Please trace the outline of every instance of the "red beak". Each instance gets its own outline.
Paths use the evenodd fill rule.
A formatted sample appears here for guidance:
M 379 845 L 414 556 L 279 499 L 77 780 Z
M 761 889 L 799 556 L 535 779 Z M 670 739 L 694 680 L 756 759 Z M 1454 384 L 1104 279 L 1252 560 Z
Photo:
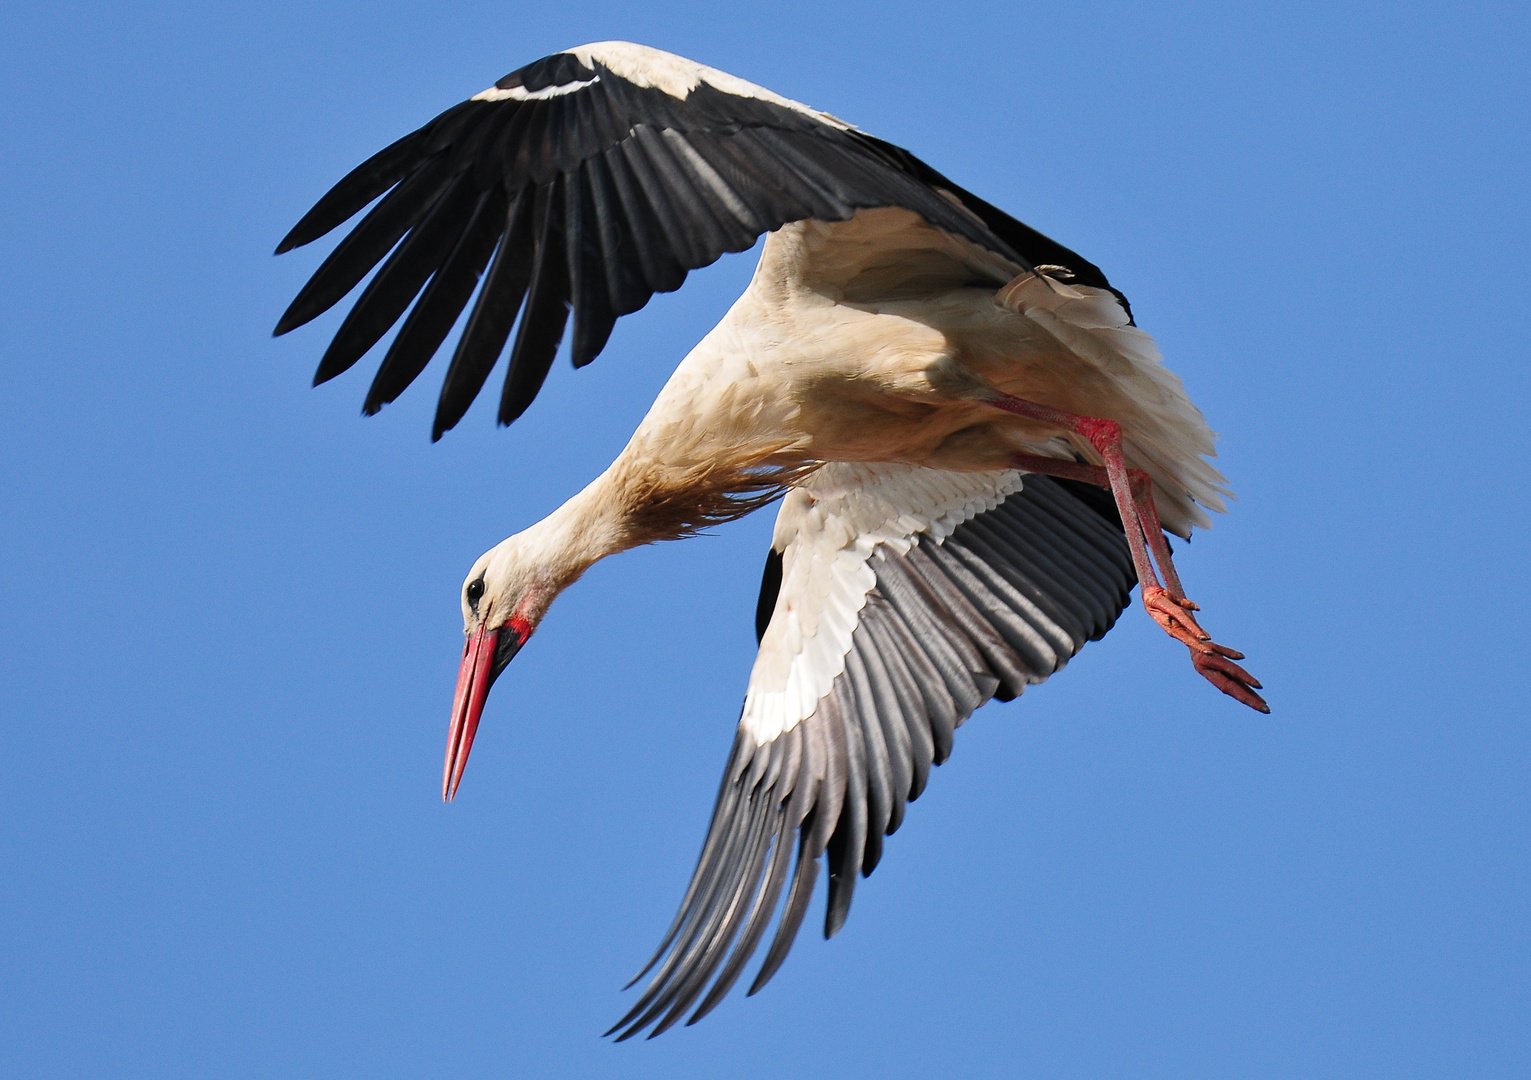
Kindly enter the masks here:
M 486 630 L 481 626 L 466 642 L 456 687 L 444 765 L 442 794 L 444 801 L 451 801 L 460 782 L 474 739 L 489 688 L 500 630 Z

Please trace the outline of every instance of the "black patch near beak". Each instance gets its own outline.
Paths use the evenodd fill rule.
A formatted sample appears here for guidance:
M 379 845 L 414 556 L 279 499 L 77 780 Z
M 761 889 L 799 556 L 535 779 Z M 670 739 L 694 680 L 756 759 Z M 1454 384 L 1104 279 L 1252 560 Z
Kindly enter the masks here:
M 529 631 L 520 620 L 513 619 L 502 628 L 498 638 L 489 673 L 490 687 L 520 650 L 529 636 Z

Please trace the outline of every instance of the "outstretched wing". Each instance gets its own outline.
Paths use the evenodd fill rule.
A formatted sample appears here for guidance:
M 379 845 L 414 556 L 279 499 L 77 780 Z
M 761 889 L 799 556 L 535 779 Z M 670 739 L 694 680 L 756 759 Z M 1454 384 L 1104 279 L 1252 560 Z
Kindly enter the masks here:
M 775 936 L 749 992 L 757 992 L 780 967 L 806 914 L 823 856 L 830 862 L 825 937 L 838 932 L 848 913 L 857 874 L 870 875 L 910 801 L 923 791 L 931 767 L 951 752 L 954 729 L 991 696 L 1009 700 L 1058 670 L 1088 641 L 1102 637 L 1126 605 L 1135 579 L 1129 551 L 1109 497 L 1093 488 L 1016 472 L 957 474 L 910 466 L 829 464 L 784 501 L 761 593 L 761 647 L 704 847 L 677 916 L 640 978 L 659 965 L 641 999 L 612 1030 L 627 1039 L 651 1025 L 660 1034 L 696 1005 L 690 1023 L 712 1010 L 735 983 L 772 922 L 785 891 Z
M 420 374 L 478 291 L 442 387 L 432 437 L 456 425 L 480 390 L 516 329 L 498 413 L 506 425 L 527 409 L 545 379 L 573 308 L 573 364 L 583 367 L 601 352 L 618 317 L 640 309 L 654 293 L 678 289 L 689 271 L 751 246 L 760 235 L 797 219 L 848 220 L 858 208 L 898 206 L 1027 270 L 1034 264 L 1064 264 L 1085 284 L 1107 285 L 1095 266 L 957 187 L 903 150 L 863 134 L 834 118 L 723 73 L 657 50 L 616 42 L 580 47 L 527 65 L 380 152 L 345 177 L 309 211 L 277 248 L 278 253 L 312 242 L 378 201 L 329 255 L 277 323 L 280 336 L 336 305 L 382 262 L 331 342 L 315 374 L 316 385 L 348 370 L 403 317 L 365 400 L 368 415 L 392 401 Z

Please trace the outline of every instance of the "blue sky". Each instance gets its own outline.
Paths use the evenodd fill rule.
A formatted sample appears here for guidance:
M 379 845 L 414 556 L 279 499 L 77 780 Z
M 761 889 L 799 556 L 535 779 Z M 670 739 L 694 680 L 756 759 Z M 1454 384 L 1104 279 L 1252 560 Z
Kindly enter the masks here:
M 971 1077 L 1496 1077 L 1531 1071 L 1527 765 L 1528 411 L 1528 21 L 1524 6 L 900 4 L 532 5 L 436 3 L 39 5 L 8 10 L 0 43 L 0 311 L 0 1073 L 20 1077 Z M 526 418 L 500 431 L 482 402 L 437 446 L 427 441 L 440 365 L 377 419 L 359 418 L 367 373 L 307 388 L 336 316 L 275 342 L 269 328 L 319 256 L 269 251 L 326 186 L 372 152 L 519 65 L 565 46 L 628 37 L 691 56 L 828 110 L 900 145 L 1106 268 L 1210 419 L 1239 502 L 1178 559 L 1214 635 L 1247 651 L 1276 712 L 1262 719 L 1213 692 L 1137 609 L 1049 684 L 971 720 L 831 943 L 808 930 L 769 989 L 651 1043 L 610 1046 L 596 1037 L 630 1001 L 616 991 L 667 925 L 696 856 L 753 653 L 752 608 L 771 515 L 601 564 L 570 592 L 494 691 L 458 803 L 439 803 L 439 767 L 461 638 L 456 589 L 478 553 L 556 507 L 616 454 L 671 368 L 749 279 L 753 255 L 730 257 L 620 325 L 600 362 L 576 374 L 561 362 Z

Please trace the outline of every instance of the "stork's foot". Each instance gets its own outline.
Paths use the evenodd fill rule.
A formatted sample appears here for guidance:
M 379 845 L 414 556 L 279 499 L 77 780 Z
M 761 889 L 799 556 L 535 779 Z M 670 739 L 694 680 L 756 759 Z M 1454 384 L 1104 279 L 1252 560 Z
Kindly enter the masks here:
M 1199 649 L 1193 647 L 1191 653 L 1193 665 L 1200 674 L 1222 692 L 1251 708 L 1264 714 L 1269 714 L 1271 710 L 1266 702 L 1256 691 L 1262 688 L 1262 684 L 1233 660 L 1243 658 L 1243 654 L 1208 641 Z
M 1258 712 L 1269 714 L 1270 708 L 1257 692 L 1262 685 L 1234 661 L 1243 659 L 1243 654 L 1215 643 L 1192 615 L 1199 606 L 1185 598 L 1152 496 L 1152 481 L 1146 472 L 1126 467 L 1120 425 L 1112 420 L 1084 417 L 1005 395 L 999 395 L 988 402 L 1008 412 L 1050 424 L 1086 437 L 1101 455 L 1104 467 L 1028 454 L 1015 454 L 1012 462 L 1018 469 L 1101 485 L 1111 491 L 1121 519 L 1146 611 L 1164 631 L 1191 650 L 1193 663 L 1199 673 L 1221 691 Z
M 1191 612 L 1199 610 L 1198 605 L 1183 597 L 1174 597 L 1160 585 L 1143 585 L 1141 589 L 1143 604 L 1152 618 L 1169 635 L 1194 650 L 1200 650 L 1211 637 L 1197 623 Z
M 1199 673 L 1221 691 L 1253 709 L 1267 715 L 1270 711 L 1269 706 L 1255 691 L 1262 689 L 1261 683 L 1234 661 L 1244 659 L 1244 654 L 1212 641 L 1190 613 L 1200 608 L 1187 598 L 1174 596 L 1161 586 L 1142 587 L 1144 606 L 1161 628 L 1190 649 L 1193 665 Z

